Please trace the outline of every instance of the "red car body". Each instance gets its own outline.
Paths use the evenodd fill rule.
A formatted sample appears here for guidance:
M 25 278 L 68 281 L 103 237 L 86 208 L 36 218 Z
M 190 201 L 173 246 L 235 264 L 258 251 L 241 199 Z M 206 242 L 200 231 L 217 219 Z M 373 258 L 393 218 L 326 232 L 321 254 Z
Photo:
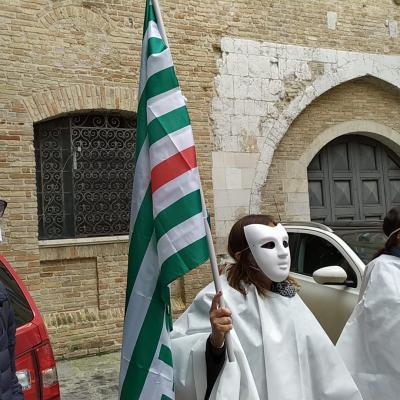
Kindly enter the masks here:
M 56 365 L 45 324 L 35 303 L 19 276 L 11 267 L 4 257 L 0 255 L 0 280 L 6 287 L 14 310 L 17 327 L 16 334 L 16 369 L 18 378 L 22 386 L 25 400 L 60 400 L 60 390 L 57 375 Z

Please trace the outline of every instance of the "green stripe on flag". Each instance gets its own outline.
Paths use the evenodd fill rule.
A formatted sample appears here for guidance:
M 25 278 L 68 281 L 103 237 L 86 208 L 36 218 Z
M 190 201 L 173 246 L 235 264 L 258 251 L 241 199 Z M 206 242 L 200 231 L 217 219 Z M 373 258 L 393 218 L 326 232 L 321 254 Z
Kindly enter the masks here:
M 163 263 L 159 280 L 161 285 L 167 285 L 169 284 L 179 277 L 188 272 L 197 266 L 205 262 L 209 257 L 207 239 L 205 235 L 204 237 L 192 243 L 178 252 L 172 255 Z
M 150 185 L 141 204 L 135 223 L 130 241 L 128 259 L 128 276 L 127 281 L 126 304 L 126 308 L 127 308 L 133 287 L 138 273 L 152 236 L 154 231 L 152 202 L 151 193 L 151 188 Z
M 144 96 L 142 96 L 139 102 L 138 108 L 137 119 L 136 142 L 135 158 L 138 162 L 139 155 L 142 149 L 142 147 L 146 139 L 147 133 L 147 119 L 146 112 L 147 102 Z
M 150 21 L 157 23 L 156 17 L 154 11 L 154 9 L 152 5 L 148 4 L 148 1 L 146 1 L 146 5 L 144 22 L 143 33 L 143 38 L 148 28 L 148 25 Z
M 165 92 L 173 89 L 179 86 L 175 73 L 174 67 L 172 66 L 159 71 L 148 78 L 144 92 L 147 98 L 147 100 L 153 97 Z
M 153 5 L 149 5 L 148 10 L 149 11 L 148 16 L 148 22 L 150 21 L 154 21 L 153 22 L 157 23 L 157 21 L 154 10 Z
M 147 55 L 147 57 L 149 57 L 154 54 L 158 54 L 167 49 L 167 47 L 162 40 L 162 39 L 157 38 L 153 37 L 148 40 Z
M 167 135 L 178 130 L 190 125 L 190 121 L 186 106 L 182 106 L 159 117 L 151 121 L 148 126 L 149 142 L 149 146 L 156 142 Z
M 146 111 L 148 99 L 152 97 L 173 89 L 179 86 L 173 66 L 155 73 L 148 79 L 139 101 L 137 117 L 136 147 L 136 160 L 137 160 L 147 135 L 147 113 Z
M 164 345 L 161 345 L 159 356 L 159 359 L 168 365 L 172 367 L 173 366 L 172 353 L 170 348 Z
M 162 331 L 166 308 L 166 304 L 161 300 L 162 289 L 158 281 L 158 283 L 152 298 L 133 351 L 127 373 L 122 387 L 121 394 L 121 399 L 139 399 L 141 393 L 152 362 L 157 349 L 160 336 Z
M 157 240 L 171 229 L 181 223 L 195 215 L 196 215 L 202 212 L 201 197 L 200 190 L 196 190 L 183 197 L 159 213 L 154 222 L 155 231 Z
M 166 395 L 163 394 L 161 398 L 161 400 L 173 400 L 171 398 Z

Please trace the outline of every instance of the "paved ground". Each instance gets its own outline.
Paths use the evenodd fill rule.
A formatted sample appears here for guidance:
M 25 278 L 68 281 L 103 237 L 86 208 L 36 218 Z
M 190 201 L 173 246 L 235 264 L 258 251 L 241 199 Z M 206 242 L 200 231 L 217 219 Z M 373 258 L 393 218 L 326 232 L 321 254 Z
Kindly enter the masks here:
M 62 400 L 118 400 L 118 378 L 119 372 L 120 352 L 98 356 L 88 357 L 75 360 L 61 361 L 57 362 L 57 366 L 61 390 Z

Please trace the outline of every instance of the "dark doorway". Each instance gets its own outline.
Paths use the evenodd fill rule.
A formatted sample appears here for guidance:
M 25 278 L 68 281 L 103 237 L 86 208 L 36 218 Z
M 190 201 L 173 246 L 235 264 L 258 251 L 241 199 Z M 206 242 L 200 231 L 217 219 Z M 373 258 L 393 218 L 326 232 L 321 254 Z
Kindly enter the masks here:
M 308 182 L 311 220 L 328 224 L 338 221 L 364 221 L 381 220 L 390 208 L 400 204 L 400 158 L 393 153 L 390 149 L 377 141 L 361 135 L 345 135 L 329 143 L 317 154 L 308 166 Z

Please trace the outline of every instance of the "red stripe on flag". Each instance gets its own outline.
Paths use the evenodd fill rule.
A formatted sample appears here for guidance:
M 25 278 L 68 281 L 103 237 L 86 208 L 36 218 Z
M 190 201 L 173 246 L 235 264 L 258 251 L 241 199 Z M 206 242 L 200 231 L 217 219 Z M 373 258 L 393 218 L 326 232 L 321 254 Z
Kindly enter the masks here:
M 160 163 L 153 168 L 151 172 L 151 177 L 152 191 L 153 193 L 159 188 L 165 184 L 186 172 L 196 167 L 197 166 L 195 149 L 194 145 L 174 155 Z

